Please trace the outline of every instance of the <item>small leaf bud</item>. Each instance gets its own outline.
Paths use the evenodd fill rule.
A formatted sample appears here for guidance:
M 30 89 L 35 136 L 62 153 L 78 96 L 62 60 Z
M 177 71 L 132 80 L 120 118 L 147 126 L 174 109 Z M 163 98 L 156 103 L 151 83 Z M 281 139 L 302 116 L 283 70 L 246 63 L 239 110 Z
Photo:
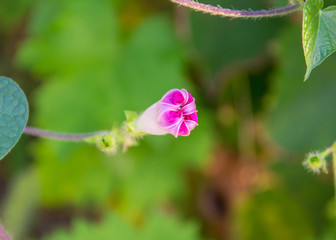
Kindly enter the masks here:
M 143 132 L 142 132 L 136 127 L 136 123 L 138 118 L 138 114 L 132 111 L 125 111 L 126 121 L 125 120 L 124 125 L 126 128 L 128 133 L 133 137 L 141 137 L 147 134 Z

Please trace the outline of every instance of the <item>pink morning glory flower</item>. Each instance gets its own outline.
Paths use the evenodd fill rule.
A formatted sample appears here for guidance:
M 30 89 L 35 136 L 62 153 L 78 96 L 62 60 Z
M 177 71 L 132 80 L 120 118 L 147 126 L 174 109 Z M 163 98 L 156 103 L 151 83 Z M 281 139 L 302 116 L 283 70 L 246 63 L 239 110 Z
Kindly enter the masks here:
M 148 108 L 138 119 L 136 125 L 139 130 L 146 133 L 156 135 L 161 135 L 169 133 L 176 137 L 181 136 L 188 136 L 193 129 L 198 125 L 198 120 L 196 107 L 195 100 L 189 92 L 184 89 L 172 89 L 165 94 L 160 100 Z

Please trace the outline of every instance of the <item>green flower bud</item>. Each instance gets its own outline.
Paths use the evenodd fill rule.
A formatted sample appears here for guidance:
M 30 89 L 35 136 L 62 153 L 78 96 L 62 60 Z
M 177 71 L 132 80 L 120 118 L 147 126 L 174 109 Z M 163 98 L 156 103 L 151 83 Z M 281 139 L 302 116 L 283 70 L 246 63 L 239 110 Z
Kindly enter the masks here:
M 320 152 L 315 152 L 313 153 L 309 153 L 303 163 L 307 170 L 317 174 L 319 174 L 321 170 L 325 173 L 328 173 L 327 170 L 326 162 L 324 158 Z
M 116 140 L 114 136 L 114 135 L 110 134 L 112 135 L 104 135 L 99 138 L 96 143 L 98 148 L 102 151 L 104 152 L 113 154 L 117 152 L 117 149 L 118 145 Z
M 321 168 L 322 164 L 322 163 L 321 159 L 317 156 L 311 156 L 308 160 L 309 167 L 312 169 L 317 169 Z

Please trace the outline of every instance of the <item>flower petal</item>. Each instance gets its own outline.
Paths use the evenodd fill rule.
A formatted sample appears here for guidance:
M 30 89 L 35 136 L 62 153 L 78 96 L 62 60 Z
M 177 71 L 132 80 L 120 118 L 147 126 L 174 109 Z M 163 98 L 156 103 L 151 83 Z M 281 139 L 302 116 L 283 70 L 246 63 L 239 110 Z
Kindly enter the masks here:
M 160 126 L 157 120 L 158 110 L 158 103 L 155 103 L 148 108 L 141 114 L 136 122 L 136 127 L 139 131 L 150 134 L 155 135 L 163 135 L 169 133 L 168 131 Z
M 182 106 L 187 104 L 187 103 L 189 99 L 189 92 L 187 90 L 183 89 L 181 89 L 181 93 L 183 94 L 184 102 L 183 100 Z
M 184 115 L 187 115 L 197 112 L 196 107 L 196 106 L 195 102 L 192 102 L 182 107 L 181 111 L 182 111 Z
M 185 100 L 183 104 L 184 105 L 186 105 L 192 102 L 195 102 L 195 100 L 192 96 L 187 90 L 183 89 L 181 89 L 182 94 L 183 93 Z
M 174 125 L 170 126 L 166 128 L 169 133 L 173 135 L 174 135 L 175 138 L 177 138 L 179 134 L 179 130 L 181 125 L 183 122 L 182 118 L 181 120 Z
M 191 121 L 192 120 L 188 120 L 184 121 L 184 122 L 188 128 L 189 130 L 190 131 L 191 131 L 198 125 L 197 122 Z
M 139 130 L 148 133 L 158 135 L 169 133 L 177 137 L 180 135 L 184 136 L 188 136 L 193 129 L 198 125 L 197 109 L 196 108 L 195 100 L 192 96 L 187 90 L 183 89 L 172 89 L 165 94 L 161 99 L 161 100 L 154 104 L 145 111 L 139 118 L 136 124 Z
M 180 107 L 178 106 L 163 102 L 158 102 L 158 115 L 160 115 L 164 112 L 169 111 L 179 111 L 180 109 Z
M 175 125 L 182 120 L 183 120 L 183 116 L 182 111 L 168 110 L 166 110 L 159 115 L 158 120 L 159 125 L 164 128 L 169 128 L 174 125 Z
M 188 128 L 188 126 L 185 121 L 183 121 L 179 128 L 178 135 L 184 136 L 188 136 L 189 135 L 191 130 Z
M 167 103 L 169 104 L 181 106 L 185 101 L 185 97 L 181 90 L 177 89 L 173 89 L 169 91 L 162 97 L 161 102 Z
M 187 115 L 184 115 L 184 118 L 187 122 L 189 120 L 190 121 L 194 121 L 197 125 L 198 119 L 197 112 L 192 113 Z

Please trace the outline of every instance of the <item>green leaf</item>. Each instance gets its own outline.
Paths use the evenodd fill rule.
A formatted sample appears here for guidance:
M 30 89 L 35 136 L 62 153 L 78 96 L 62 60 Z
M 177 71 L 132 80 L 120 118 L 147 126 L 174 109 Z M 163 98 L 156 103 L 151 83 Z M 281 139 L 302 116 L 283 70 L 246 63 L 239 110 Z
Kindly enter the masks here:
M 311 72 L 314 68 L 320 64 L 331 54 L 336 50 L 336 6 L 332 6 L 322 10 L 323 4 L 323 0 L 308 0 L 305 4 L 303 14 L 303 45 L 307 68 L 305 76 L 305 80 L 307 80 Z
M 28 104 L 26 98 L 24 94 L 17 84 L 12 80 L 6 77 L 0 77 L 0 159 L 2 159 L 13 147 L 17 142 L 22 133 L 25 126 L 27 122 L 28 116 Z

